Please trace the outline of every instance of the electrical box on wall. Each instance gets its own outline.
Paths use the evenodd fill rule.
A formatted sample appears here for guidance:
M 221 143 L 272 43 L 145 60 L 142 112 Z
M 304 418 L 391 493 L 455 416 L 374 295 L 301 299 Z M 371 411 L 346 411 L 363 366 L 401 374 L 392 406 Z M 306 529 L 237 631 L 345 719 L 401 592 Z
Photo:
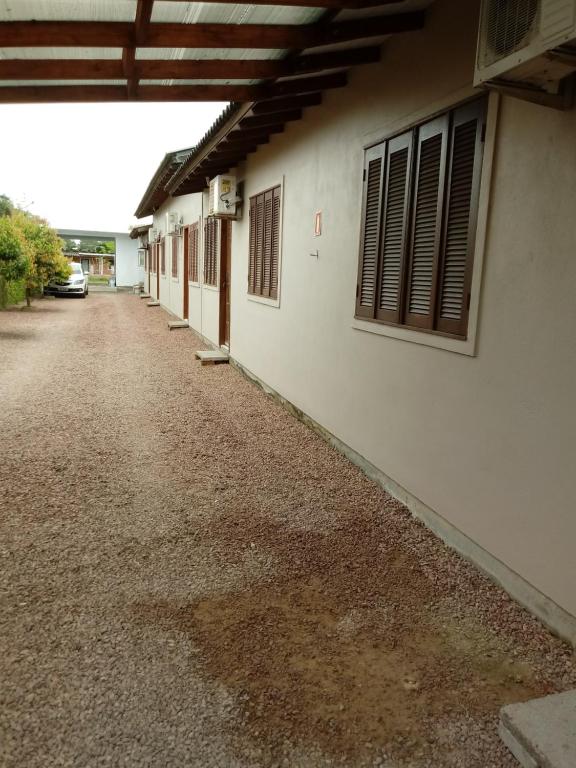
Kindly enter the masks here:
M 219 175 L 210 180 L 209 188 L 209 194 L 208 215 L 217 218 L 223 218 L 236 219 L 238 204 L 241 200 L 237 197 L 237 188 L 236 177 L 231 175 Z

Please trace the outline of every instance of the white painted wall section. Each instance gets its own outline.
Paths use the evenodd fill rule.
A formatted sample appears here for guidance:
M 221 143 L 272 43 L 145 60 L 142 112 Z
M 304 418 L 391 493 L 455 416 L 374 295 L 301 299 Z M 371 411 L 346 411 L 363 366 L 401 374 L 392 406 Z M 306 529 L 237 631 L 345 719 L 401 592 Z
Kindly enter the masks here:
M 231 353 L 240 363 L 572 615 L 576 616 L 576 521 L 572 475 L 576 460 L 576 412 L 573 395 L 576 378 L 576 304 L 574 300 L 576 223 L 573 207 L 576 196 L 576 110 L 564 113 L 506 98 L 501 101 L 497 124 L 491 117 L 493 178 L 487 190 L 485 272 L 475 283 L 478 300 L 478 328 L 472 355 L 431 347 L 422 333 L 415 344 L 391 332 L 371 333 L 353 327 L 360 227 L 363 147 L 471 97 L 477 18 L 466 2 L 439 0 L 431 8 L 426 29 L 388 42 L 382 63 L 359 68 L 351 74 L 348 88 L 324 94 L 325 101 L 249 157 L 239 174 L 244 177 L 244 218 L 233 225 Z M 281 282 L 278 308 L 250 300 L 246 291 L 248 268 L 248 198 L 275 184 L 284 179 Z M 322 210 L 323 235 L 313 237 L 314 214 Z M 319 259 L 309 256 L 318 248 Z

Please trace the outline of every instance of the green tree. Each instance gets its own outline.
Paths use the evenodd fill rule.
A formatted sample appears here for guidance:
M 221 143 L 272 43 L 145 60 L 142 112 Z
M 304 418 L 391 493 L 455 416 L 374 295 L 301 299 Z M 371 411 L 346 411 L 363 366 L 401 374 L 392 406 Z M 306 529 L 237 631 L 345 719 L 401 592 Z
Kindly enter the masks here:
M 0 309 L 4 309 L 7 303 L 8 295 L 8 283 L 23 279 L 30 267 L 29 250 L 22 233 L 16 223 L 13 214 L 0 215 Z
M 95 237 L 88 237 L 84 239 L 75 239 L 67 238 L 63 240 L 63 248 L 66 253 L 81 253 L 104 254 L 115 254 L 115 241 L 100 240 Z
M 14 206 L 12 202 L 8 197 L 4 195 L 0 195 L 0 217 L 4 216 L 11 215 L 14 209 Z
M 35 292 L 41 291 L 44 285 L 54 279 L 66 279 L 72 271 L 62 251 L 62 242 L 56 231 L 50 227 L 44 219 L 21 210 L 17 209 L 12 217 L 26 244 L 28 252 L 28 265 L 24 277 L 25 281 L 27 306 L 30 306 L 32 297 Z

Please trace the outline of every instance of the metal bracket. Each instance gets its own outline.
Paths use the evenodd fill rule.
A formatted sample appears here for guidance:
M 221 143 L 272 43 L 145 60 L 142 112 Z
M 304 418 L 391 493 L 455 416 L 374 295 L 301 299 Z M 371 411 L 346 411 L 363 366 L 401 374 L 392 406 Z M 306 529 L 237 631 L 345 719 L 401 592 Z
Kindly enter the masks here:
M 520 82 L 497 79 L 489 81 L 485 84 L 487 87 L 504 95 L 509 96 L 543 106 L 563 111 L 571 109 L 574 104 L 574 78 L 571 75 L 560 82 L 558 93 L 551 93 L 537 88 L 529 84 Z

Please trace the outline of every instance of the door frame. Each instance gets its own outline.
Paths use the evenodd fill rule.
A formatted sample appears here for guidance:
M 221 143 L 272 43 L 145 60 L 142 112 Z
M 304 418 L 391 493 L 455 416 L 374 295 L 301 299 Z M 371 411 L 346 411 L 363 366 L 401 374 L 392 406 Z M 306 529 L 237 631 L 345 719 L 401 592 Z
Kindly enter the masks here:
M 160 267 L 161 261 L 163 244 L 161 239 L 157 246 L 156 272 L 157 293 L 156 298 L 157 301 L 160 301 Z
M 182 316 L 183 320 L 188 320 L 189 310 L 189 285 L 188 281 L 189 277 L 189 239 L 190 233 L 189 226 L 185 226 L 183 229 L 183 235 L 182 239 L 183 243 L 183 272 L 182 276 L 183 280 L 183 311 Z
M 230 347 L 230 339 L 231 333 L 230 329 L 231 281 L 231 275 L 226 279 L 227 272 L 232 270 L 226 269 L 230 265 L 231 268 L 231 221 L 228 219 L 220 219 L 220 254 L 219 277 L 219 345 Z M 226 339 L 226 329 L 228 319 L 228 339 Z

